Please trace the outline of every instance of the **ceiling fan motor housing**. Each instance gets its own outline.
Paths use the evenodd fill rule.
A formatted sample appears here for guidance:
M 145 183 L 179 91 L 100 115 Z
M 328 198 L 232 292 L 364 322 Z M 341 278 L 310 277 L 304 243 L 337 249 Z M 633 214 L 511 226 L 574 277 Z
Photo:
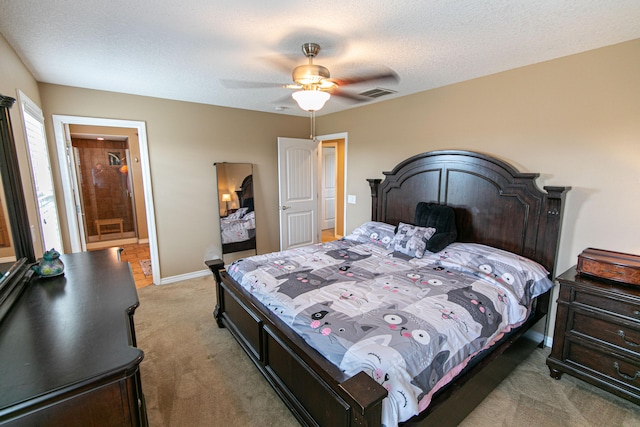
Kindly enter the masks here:
M 294 69 L 292 74 L 293 80 L 297 83 L 301 85 L 309 85 L 316 84 L 320 83 L 323 79 L 327 79 L 331 76 L 329 71 L 326 67 L 319 65 L 309 64 L 299 66 Z

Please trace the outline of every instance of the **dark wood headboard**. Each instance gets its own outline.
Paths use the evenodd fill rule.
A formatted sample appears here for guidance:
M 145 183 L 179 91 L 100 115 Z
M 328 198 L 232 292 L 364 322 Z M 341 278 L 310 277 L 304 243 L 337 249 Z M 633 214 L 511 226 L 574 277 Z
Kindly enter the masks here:
M 243 179 L 240 189 L 236 191 L 239 203 L 239 207 L 245 207 L 249 208 L 249 212 L 254 210 L 253 190 L 253 186 L 252 173 Z
M 543 191 L 535 184 L 538 173 L 521 173 L 507 163 L 487 155 L 475 152 L 454 150 L 424 152 L 400 163 L 391 172 L 384 172 L 385 179 L 368 179 L 371 187 L 372 203 L 372 220 L 395 224 L 400 222 L 413 223 L 417 203 L 421 201 L 437 203 L 450 206 L 455 210 L 458 235 L 458 241 L 481 243 L 513 252 L 534 260 L 543 265 L 555 278 L 555 265 L 562 220 L 564 197 L 570 187 L 545 186 Z

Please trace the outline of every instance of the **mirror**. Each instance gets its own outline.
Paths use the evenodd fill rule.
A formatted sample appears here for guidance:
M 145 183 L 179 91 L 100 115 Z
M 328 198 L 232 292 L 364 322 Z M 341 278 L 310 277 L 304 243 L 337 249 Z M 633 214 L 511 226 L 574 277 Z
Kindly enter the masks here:
M 8 312 L 12 305 L 18 298 L 28 282 L 21 279 L 29 274 L 31 263 L 35 262 L 35 256 L 31 238 L 30 228 L 27 216 L 27 210 L 20 175 L 9 110 L 15 104 L 15 99 L 0 94 L 0 173 L 3 191 L 0 190 L 0 194 L 4 195 L 3 203 L 6 203 L 8 220 L 13 242 L 13 250 L 16 259 L 16 263 L 10 262 L 0 264 L 0 321 Z M 4 209 L 0 205 L 0 210 Z
M 215 163 L 216 168 L 221 238 L 223 254 L 248 250 L 256 250 L 256 229 L 254 203 L 253 168 L 251 163 L 228 163 Z

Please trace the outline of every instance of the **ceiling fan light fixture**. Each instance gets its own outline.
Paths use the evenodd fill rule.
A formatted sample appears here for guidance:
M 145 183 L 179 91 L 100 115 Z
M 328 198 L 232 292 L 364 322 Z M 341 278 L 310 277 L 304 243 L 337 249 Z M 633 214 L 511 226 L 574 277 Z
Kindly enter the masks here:
M 316 90 L 301 90 L 293 93 L 292 96 L 297 103 L 300 108 L 306 111 L 317 111 L 321 109 L 330 98 L 330 94 L 327 92 Z

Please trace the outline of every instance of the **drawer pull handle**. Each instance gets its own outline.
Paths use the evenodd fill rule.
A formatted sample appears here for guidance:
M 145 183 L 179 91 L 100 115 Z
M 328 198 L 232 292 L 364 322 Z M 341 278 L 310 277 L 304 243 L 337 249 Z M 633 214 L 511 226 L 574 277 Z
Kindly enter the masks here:
M 617 362 L 614 362 L 613 365 L 616 370 L 618 375 L 623 378 L 627 380 L 632 381 L 636 380 L 640 375 L 640 371 L 636 371 L 635 375 L 633 376 L 628 375 L 624 373 L 620 372 L 619 365 Z
M 621 336 L 622 340 L 627 344 L 630 346 L 636 347 L 640 346 L 640 344 L 632 342 L 627 340 L 625 336 L 625 332 L 622 330 L 618 330 L 618 335 Z

